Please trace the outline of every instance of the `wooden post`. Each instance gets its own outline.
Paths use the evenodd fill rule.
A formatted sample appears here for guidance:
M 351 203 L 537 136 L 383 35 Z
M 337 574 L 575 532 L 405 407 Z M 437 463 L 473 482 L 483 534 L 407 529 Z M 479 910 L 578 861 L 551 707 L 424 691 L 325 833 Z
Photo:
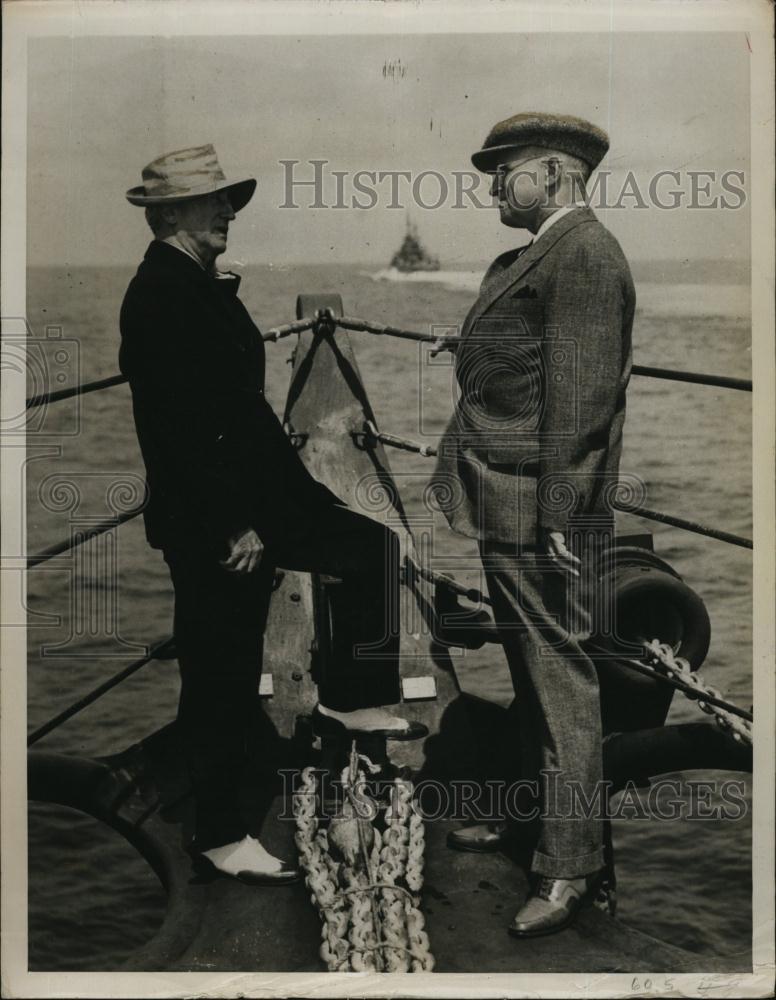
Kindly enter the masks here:
M 387 524 L 395 531 L 410 531 L 385 451 L 379 442 L 364 441 L 364 422 L 376 419 L 365 391 L 348 332 L 320 326 L 299 336 L 283 422 L 300 448 L 300 456 L 312 475 L 358 512 Z M 405 696 L 402 715 L 425 723 L 432 734 L 438 731 L 442 712 L 459 693 L 456 678 L 444 653 L 431 657 L 429 634 L 401 627 L 401 672 Z M 265 639 L 265 662 L 272 671 L 288 669 L 274 663 L 288 661 L 291 647 L 297 656 L 303 652 L 299 639 L 286 635 L 290 624 L 286 613 L 275 614 L 275 594 Z M 287 684 L 281 690 L 293 700 L 287 703 L 276 694 L 267 708 L 281 733 L 293 729 L 291 715 L 311 708 L 312 691 L 306 681 L 290 692 Z M 432 587 L 421 579 L 402 586 L 401 619 L 429 623 L 433 601 Z M 297 301 L 297 317 L 312 316 L 327 308 L 335 316 L 342 315 L 342 302 L 338 295 L 300 295 Z M 418 768 L 423 762 L 423 741 L 388 744 L 392 762 Z M 304 574 L 289 574 L 301 596 L 300 607 L 313 609 L 312 583 Z M 310 636 L 319 653 L 323 653 L 320 642 Z M 307 674 L 309 663 L 300 668 Z

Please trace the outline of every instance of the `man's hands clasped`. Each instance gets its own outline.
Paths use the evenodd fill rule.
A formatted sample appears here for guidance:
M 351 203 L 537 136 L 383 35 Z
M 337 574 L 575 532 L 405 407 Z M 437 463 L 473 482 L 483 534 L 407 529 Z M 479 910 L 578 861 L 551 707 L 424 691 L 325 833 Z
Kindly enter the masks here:
M 236 533 L 228 539 L 229 554 L 227 558 L 220 561 L 220 565 L 230 572 L 242 574 L 253 572 L 259 564 L 264 548 L 263 544 L 256 533 L 252 528 L 247 528 Z

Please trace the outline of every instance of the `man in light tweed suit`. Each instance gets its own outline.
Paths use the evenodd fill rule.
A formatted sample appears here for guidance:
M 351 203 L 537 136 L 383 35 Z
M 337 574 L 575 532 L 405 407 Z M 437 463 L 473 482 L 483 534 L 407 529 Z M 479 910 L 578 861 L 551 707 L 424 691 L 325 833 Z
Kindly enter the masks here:
M 595 632 L 603 601 L 595 586 L 597 561 L 613 528 L 609 502 L 617 479 L 631 357 L 631 332 L 636 297 L 628 265 L 617 242 L 584 204 L 586 180 L 608 150 L 608 137 L 599 127 L 569 116 L 524 112 L 496 125 L 472 160 L 477 168 L 492 175 L 502 224 L 531 231 L 530 244 L 497 257 L 485 275 L 478 298 L 465 321 L 455 366 L 461 397 L 440 445 L 434 480 L 438 500 L 453 530 L 478 540 L 489 592 L 516 691 L 523 775 L 535 779 L 544 794 L 532 864 L 531 892 L 509 929 L 518 938 L 551 933 L 567 925 L 596 892 L 603 863 L 602 820 L 579 809 L 584 799 L 592 800 L 602 776 L 600 704 L 596 670 L 583 645 Z M 503 828 L 468 827 L 451 835 L 451 846 L 468 850 L 498 849 L 507 834 Z

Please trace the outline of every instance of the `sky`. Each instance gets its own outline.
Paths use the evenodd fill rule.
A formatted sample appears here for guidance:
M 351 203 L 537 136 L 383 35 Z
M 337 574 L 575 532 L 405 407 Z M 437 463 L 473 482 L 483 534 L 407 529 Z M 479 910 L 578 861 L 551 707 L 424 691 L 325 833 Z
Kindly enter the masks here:
M 166 151 L 213 142 L 228 177 L 256 176 L 258 192 L 231 228 L 229 256 L 248 264 L 356 262 L 385 266 L 404 235 L 407 205 L 425 243 L 450 268 L 486 261 L 524 237 L 499 225 L 496 208 L 453 207 L 454 172 L 473 170 L 469 159 L 494 123 L 519 111 L 542 110 L 579 115 L 607 129 L 612 145 L 601 167 L 610 171 L 610 201 L 615 201 L 630 170 L 644 195 L 658 170 L 680 170 L 680 182 L 666 181 L 690 197 L 690 170 L 743 171 L 749 179 L 749 52 L 743 33 L 634 33 L 595 33 L 263 36 L 31 38 L 28 53 L 28 261 L 32 264 L 126 264 L 139 261 L 150 236 L 140 209 L 128 205 L 123 192 L 139 183 L 142 166 Z M 749 258 L 749 203 L 738 209 L 659 209 L 647 197 L 644 209 L 625 197 L 623 207 L 597 211 L 632 259 Z M 450 196 L 439 209 L 417 207 L 405 182 L 399 181 L 400 208 L 390 208 L 390 183 L 377 184 L 378 204 L 374 209 L 337 208 L 333 171 L 344 171 L 345 203 L 356 194 L 352 175 L 359 170 L 439 171 L 450 187 Z M 284 208 L 286 170 L 280 160 L 300 160 L 297 177 L 312 178 L 311 159 L 325 160 L 324 208 L 312 209 L 310 188 L 297 189 L 298 209 Z M 420 190 L 427 204 L 439 196 L 440 184 L 431 177 Z M 715 180 L 710 195 L 725 193 Z

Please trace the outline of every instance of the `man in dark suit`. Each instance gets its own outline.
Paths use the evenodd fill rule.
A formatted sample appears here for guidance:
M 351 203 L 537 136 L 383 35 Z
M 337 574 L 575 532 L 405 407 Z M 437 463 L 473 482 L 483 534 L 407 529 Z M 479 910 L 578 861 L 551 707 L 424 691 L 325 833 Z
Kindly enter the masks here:
M 531 232 L 530 244 L 499 256 L 487 271 L 477 300 L 466 319 L 455 365 L 461 398 L 440 446 L 436 475 L 440 501 L 453 529 L 478 541 L 490 596 L 515 688 L 519 716 L 523 772 L 543 791 L 529 897 L 509 929 L 520 938 L 550 933 L 568 924 L 595 892 L 603 863 L 601 818 L 582 804 L 594 800 L 602 778 L 600 705 L 596 670 L 584 647 L 606 613 L 606 596 L 598 591 L 596 564 L 614 528 L 610 504 L 617 481 L 631 359 L 631 330 L 636 299 L 629 269 L 618 243 L 584 204 L 586 180 L 608 149 L 608 136 L 593 124 L 568 116 L 526 113 L 497 124 L 472 159 L 477 168 L 491 174 L 502 224 Z M 507 834 L 503 828 L 468 827 L 451 836 L 451 846 L 471 850 L 497 849 Z
M 144 515 L 148 542 L 163 551 L 175 590 L 174 632 L 182 680 L 178 722 L 191 773 L 196 805 L 195 834 L 190 848 L 198 864 L 255 882 L 292 881 L 297 869 L 271 856 L 251 834 L 238 797 L 250 716 L 261 670 L 262 639 L 275 567 L 326 573 L 342 578 L 342 627 L 350 642 L 322 681 L 312 723 L 318 733 L 378 732 L 396 740 L 424 736 L 424 728 L 392 714 L 383 707 L 399 701 L 398 634 L 387 629 L 386 606 L 398 606 L 398 541 L 381 523 L 355 513 L 308 473 L 264 396 L 264 340 L 237 296 L 240 277 L 215 271 L 215 258 L 226 249 L 229 225 L 255 192 L 256 180 L 227 181 L 209 144 L 164 155 L 143 169 L 143 184 L 126 193 L 130 203 L 144 207 L 154 237 L 122 304 L 120 366 L 130 383 L 137 434 L 146 467 L 149 498 Z M 359 661 L 354 649 L 372 643 L 369 660 Z

